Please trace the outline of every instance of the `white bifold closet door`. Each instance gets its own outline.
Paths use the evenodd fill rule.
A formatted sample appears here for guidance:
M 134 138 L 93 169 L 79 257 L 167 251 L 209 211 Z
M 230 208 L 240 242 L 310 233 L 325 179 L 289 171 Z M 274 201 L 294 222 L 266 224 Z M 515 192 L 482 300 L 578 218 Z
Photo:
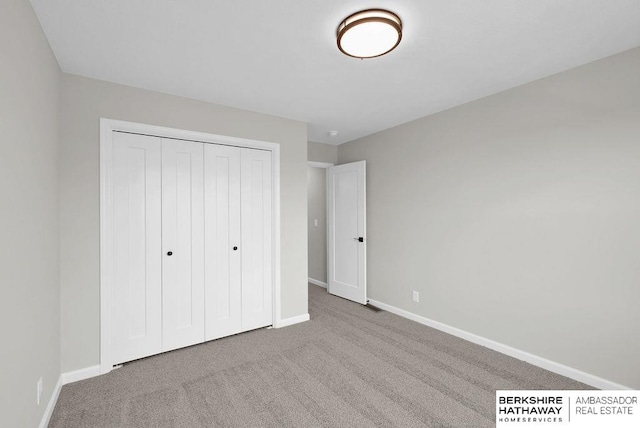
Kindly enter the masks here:
M 267 151 L 248 149 L 241 149 L 241 187 L 242 255 L 242 330 L 245 331 L 271 325 L 273 320 L 272 307 L 272 221 L 272 191 L 271 168 L 271 152 Z
M 206 311 L 206 339 L 210 340 L 242 332 L 241 323 L 241 256 L 240 247 L 241 243 L 240 192 L 240 148 L 217 145 L 206 145 L 204 149 L 205 159 L 205 250 L 207 259 L 205 265 L 206 295 L 205 299 Z
M 113 243 L 112 314 L 111 333 L 113 361 L 119 363 L 162 352 L 162 254 L 161 231 L 162 227 L 161 206 L 161 138 L 121 133 L 113 133 L 113 189 L 112 198 L 113 216 L 112 235 Z
M 205 332 L 204 289 L 204 218 L 203 143 L 166 139 L 162 139 L 162 245 L 163 249 L 162 270 L 162 307 L 163 351 L 180 348 L 204 341 Z
M 271 152 L 267 151 L 114 132 L 113 137 L 112 201 L 113 213 L 113 233 L 112 354 L 114 363 L 120 363 L 230 335 L 272 324 L 272 189 Z
M 190 345 L 204 341 L 204 218 L 203 195 L 203 144 L 131 134 L 114 133 L 114 226 L 114 333 L 114 361 L 123 362 Z
M 272 254 L 272 205 L 271 152 L 251 149 L 217 145 L 205 145 L 205 251 L 207 259 L 205 264 L 206 300 L 206 339 L 210 340 L 272 324 Z

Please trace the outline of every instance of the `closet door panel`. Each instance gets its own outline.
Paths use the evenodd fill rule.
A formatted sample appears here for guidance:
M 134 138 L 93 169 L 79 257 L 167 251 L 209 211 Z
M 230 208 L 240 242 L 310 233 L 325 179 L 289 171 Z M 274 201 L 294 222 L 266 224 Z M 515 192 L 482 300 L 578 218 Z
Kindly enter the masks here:
M 163 261 L 162 265 L 163 291 L 163 351 L 174 349 L 204 342 L 204 221 L 203 176 L 203 145 L 199 143 L 167 139 L 162 139 L 162 233 Z
M 241 282 L 240 271 L 241 265 L 240 196 L 240 148 L 209 144 L 204 144 L 205 156 L 205 289 L 206 339 L 211 340 L 241 332 Z
M 241 149 L 241 187 L 242 269 L 242 330 L 245 331 L 273 324 L 272 303 L 272 228 L 272 205 L 271 152 L 251 149 Z
M 113 235 L 112 354 L 114 365 L 162 352 L 161 241 L 161 151 L 159 138 L 139 135 L 113 132 L 113 192 L 112 196 L 113 216 Z

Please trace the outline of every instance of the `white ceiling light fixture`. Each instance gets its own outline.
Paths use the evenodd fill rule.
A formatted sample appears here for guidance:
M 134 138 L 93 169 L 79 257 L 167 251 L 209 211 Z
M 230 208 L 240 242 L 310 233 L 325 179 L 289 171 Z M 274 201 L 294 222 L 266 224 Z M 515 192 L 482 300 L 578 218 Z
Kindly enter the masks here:
M 368 9 L 353 14 L 344 19 L 339 26 L 337 32 L 337 44 L 340 51 L 349 56 L 362 59 L 378 57 L 387 54 L 397 47 L 402 38 L 402 22 L 396 14 L 382 9 Z

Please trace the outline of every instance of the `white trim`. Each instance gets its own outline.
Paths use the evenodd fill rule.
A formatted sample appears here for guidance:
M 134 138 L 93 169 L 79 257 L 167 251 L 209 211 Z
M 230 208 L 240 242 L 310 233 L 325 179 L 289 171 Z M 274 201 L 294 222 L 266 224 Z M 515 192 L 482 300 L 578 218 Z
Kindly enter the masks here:
M 308 282 L 315 285 L 319 286 L 323 288 L 327 288 L 327 283 L 317 280 L 316 280 L 312 278 L 308 278 Z
M 107 293 L 107 284 L 111 284 L 111 278 L 113 254 L 113 243 L 110 231 L 113 230 L 112 193 L 112 168 L 108 167 L 113 164 L 113 156 L 112 133 L 117 128 L 117 124 L 101 118 L 100 123 L 100 242 L 100 355 L 101 374 L 108 373 L 112 368 L 110 347 L 107 341 L 111 336 L 111 317 L 107 316 L 111 307 L 110 293 Z
M 320 168 L 326 168 L 334 166 L 334 164 L 332 163 L 323 162 L 311 161 L 307 161 L 307 163 L 309 167 Z
M 308 321 L 310 320 L 310 318 L 309 314 L 305 314 L 297 316 L 283 319 L 282 319 L 277 323 L 274 324 L 274 328 L 280 328 Z
M 101 366 L 99 365 L 92 366 L 70 372 L 62 373 L 61 376 L 62 386 L 70 383 L 79 381 L 87 379 L 101 375 Z
M 281 222 L 280 189 L 280 145 L 273 145 L 272 150 L 272 163 L 273 217 L 273 237 L 272 241 L 274 246 L 274 253 L 273 292 L 274 296 L 273 305 L 273 322 L 274 326 L 281 322 Z
M 40 428 L 45 428 L 48 426 L 60 393 L 63 384 L 62 381 L 62 374 L 58 380 L 55 386 L 39 425 Z
M 111 170 L 113 151 L 113 132 L 116 131 L 201 142 L 272 151 L 273 196 L 273 270 L 273 326 L 288 325 L 289 320 L 281 320 L 281 230 L 280 207 L 280 144 L 274 143 L 212 134 L 102 118 L 100 122 L 100 367 L 100 374 L 109 373 L 113 367 L 110 350 L 111 314 L 111 279 L 113 252 L 113 244 L 110 231 L 113 230 L 113 217 L 111 196 L 113 191 L 112 174 Z
M 101 366 L 99 365 L 92 366 L 70 372 L 62 373 L 59 378 L 55 386 L 39 425 L 40 428 L 46 428 L 49 423 L 59 397 L 62 386 L 74 382 L 98 376 L 102 374 Z
M 325 221 L 326 249 L 326 275 L 327 279 L 326 281 L 327 287 L 326 285 L 327 292 L 331 294 L 330 283 L 330 276 L 331 274 L 329 269 L 330 251 L 329 245 L 330 239 L 329 218 L 330 220 L 330 198 L 331 198 L 329 189 L 330 183 L 330 171 L 328 168 L 325 174 L 325 206 L 326 210 L 325 217 Z
M 471 342 L 488 348 L 558 374 L 586 384 L 602 390 L 629 390 L 631 388 L 564 365 L 529 353 L 486 338 L 407 311 L 369 298 L 369 303 L 379 308 L 408 319 L 444 332 Z
M 138 123 L 102 118 L 100 120 L 101 129 L 109 132 L 116 131 L 160 137 L 209 143 L 273 151 L 274 149 L 279 148 L 279 144 L 256 140 L 200 132 Z M 105 136 L 101 131 L 101 137 Z

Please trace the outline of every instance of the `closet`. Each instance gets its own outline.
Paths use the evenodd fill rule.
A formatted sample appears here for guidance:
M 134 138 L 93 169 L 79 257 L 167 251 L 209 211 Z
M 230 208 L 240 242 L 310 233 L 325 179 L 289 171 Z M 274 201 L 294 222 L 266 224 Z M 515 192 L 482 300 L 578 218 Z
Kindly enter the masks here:
M 111 179 L 113 188 L 110 203 L 113 218 L 110 230 L 113 253 L 111 288 L 111 361 L 116 364 L 266 326 L 272 325 L 272 180 L 270 151 L 120 132 L 114 132 L 112 139 Z

